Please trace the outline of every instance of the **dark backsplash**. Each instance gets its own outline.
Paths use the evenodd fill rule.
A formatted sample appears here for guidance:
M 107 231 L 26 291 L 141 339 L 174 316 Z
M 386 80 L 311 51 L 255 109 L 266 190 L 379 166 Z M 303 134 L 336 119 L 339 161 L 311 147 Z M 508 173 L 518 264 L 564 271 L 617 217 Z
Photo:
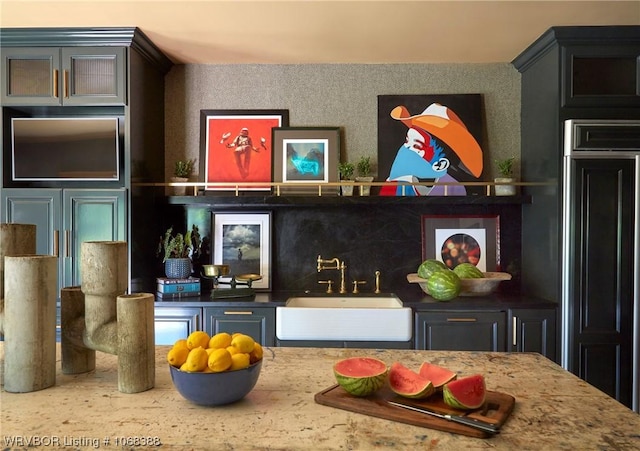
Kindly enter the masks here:
M 367 281 L 360 289 L 363 293 L 372 291 L 375 286 L 375 271 L 380 270 L 381 290 L 390 292 L 407 289 L 406 275 L 415 271 L 423 259 L 421 215 L 499 215 L 500 238 L 499 242 L 500 270 L 510 272 L 513 277 L 512 281 L 501 283 L 500 291 L 512 294 L 520 293 L 521 207 L 519 203 L 464 202 L 459 198 L 449 203 L 431 203 L 391 202 L 339 205 L 287 205 L 233 208 L 233 212 L 260 212 L 271 211 L 271 291 L 305 291 L 322 292 L 327 286 L 318 284 L 318 280 L 333 279 L 335 292 L 339 287 L 339 271 L 328 270 L 318 274 L 315 263 L 319 254 L 325 259 L 337 258 L 347 265 L 347 289 L 351 292 L 353 280 Z M 213 212 L 223 212 L 218 205 L 203 204 L 171 205 L 169 221 L 191 226 L 196 223 L 202 235 L 211 237 Z M 206 253 L 200 263 L 211 263 L 211 253 Z

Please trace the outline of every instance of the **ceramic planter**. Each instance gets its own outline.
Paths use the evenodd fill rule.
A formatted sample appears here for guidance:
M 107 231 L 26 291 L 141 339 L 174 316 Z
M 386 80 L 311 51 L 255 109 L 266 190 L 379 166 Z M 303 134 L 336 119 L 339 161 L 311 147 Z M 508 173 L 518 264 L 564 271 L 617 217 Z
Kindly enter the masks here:
M 495 185 L 495 196 L 511 196 L 516 195 L 516 186 L 512 185 Z M 512 178 L 496 178 L 493 180 L 497 183 L 514 183 L 516 179 Z
M 360 191 L 360 196 L 369 196 L 371 187 L 370 185 L 362 185 L 359 187 Z M 372 176 L 368 176 L 366 177 L 356 177 L 356 181 L 359 182 L 370 182 L 374 181 Z
M 167 278 L 188 278 L 191 274 L 192 269 L 191 264 L 191 260 L 188 258 L 170 258 L 165 261 L 165 274 Z
M 341 192 L 342 196 L 351 196 L 353 195 L 354 183 L 353 181 L 345 180 L 343 180 L 342 183 L 341 188 Z
M 174 186 L 173 189 L 173 194 L 176 196 L 182 196 L 186 195 L 186 186 Z M 178 182 L 182 183 L 183 182 L 188 182 L 189 180 L 188 178 L 184 177 L 171 177 L 171 182 L 177 183 Z

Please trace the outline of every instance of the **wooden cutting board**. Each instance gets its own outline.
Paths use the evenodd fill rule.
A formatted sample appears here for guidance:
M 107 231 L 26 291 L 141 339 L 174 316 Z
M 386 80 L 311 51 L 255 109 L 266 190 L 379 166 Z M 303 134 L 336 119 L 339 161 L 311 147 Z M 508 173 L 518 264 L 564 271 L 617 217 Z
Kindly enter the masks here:
M 349 394 L 343 388 L 336 384 L 316 394 L 314 398 L 318 404 L 329 406 L 367 415 L 405 423 L 473 437 L 484 438 L 492 436 L 492 434 L 470 427 L 425 414 L 408 410 L 388 404 L 387 401 L 395 401 L 420 407 L 423 406 L 434 410 L 439 413 L 459 415 L 467 415 L 468 417 L 488 422 L 499 426 L 503 425 L 514 408 L 515 400 L 513 396 L 498 392 L 488 391 L 485 405 L 481 408 L 473 411 L 461 411 L 450 407 L 445 404 L 440 393 L 423 400 L 414 400 L 401 397 L 392 392 L 387 385 L 374 394 L 367 397 L 357 397 Z

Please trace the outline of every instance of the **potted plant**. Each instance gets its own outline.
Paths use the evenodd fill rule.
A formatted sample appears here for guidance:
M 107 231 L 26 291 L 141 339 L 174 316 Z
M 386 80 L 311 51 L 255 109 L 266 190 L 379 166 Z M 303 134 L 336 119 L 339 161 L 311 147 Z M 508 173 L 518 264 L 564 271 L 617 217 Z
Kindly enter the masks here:
M 172 182 L 188 182 L 191 175 L 193 171 L 194 164 L 194 160 L 179 160 L 175 162 L 174 175 L 171 179 Z M 174 188 L 174 195 L 186 195 L 186 186 L 178 186 Z
M 512 184 L 516 181 L 513 175 L 513 165 L 516 157 L 510 157 L 508 158 L 495 160 L 500 177 L 497 177 L 493 180 L 497 183 L 495 186 L 495 196 L 510 196 L 516 194 L 516 186 Z
M 184 235 L 180 233 L 173 234 L 173 227 L 170 227 L 160 239 L 157 254 L 163 256 L 163 260 L 166 278 L 187 278 L 191 275 L 192 269 L 190 254 L 193 248 L 191 231 L 187 231 Z
M 371 165 L 369 156 L 361 156 L 358 162 L 356 167 L 357 171 L 356 181 L 361 182 L 369 182 L 373 181 L 373 177 L 370 175 L 371 171 Z M 370 193 L 370 185 L 360 185 L 360 196 L 368 196 Z
M 342 182 L 341 187 L 341 191 L 343 196 L 351 196 L 353 193 L 353 176 L 355 169 L 355 165 L 350 162 L 341 162 L 338 167 Z

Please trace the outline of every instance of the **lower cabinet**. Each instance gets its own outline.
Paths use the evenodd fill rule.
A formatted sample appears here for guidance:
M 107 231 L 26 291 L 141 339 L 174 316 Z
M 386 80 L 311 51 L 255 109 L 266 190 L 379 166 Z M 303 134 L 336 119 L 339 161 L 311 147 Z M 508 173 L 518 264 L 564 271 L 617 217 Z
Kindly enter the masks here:
M 348 348 L 381 349 L 412 349 L 414 344 L 410 341 L 404 342 L 374 341 L 334 341 L 312 340 L 280 340 L 276 339 L 276 345 L 282 347 L 311 347 L 334 348 Z
M 198 307 L 161 307 L 155 306 L 155 345 L 173 345 L 177 340 L 186 338 L 192 332 L 198 330 L 202 330 L 202 308 Z
M 416 349 L 425 350 L 453 350 L 476 351 L 492 351 L 497 352 L 506 350 L 506 314 L 502 311 L 439 311 L 418 311 L 415 315 L 415 335 L 414 340 Z
M 507 335 L 509 339 L 508 350 L 520 352 L 537 352 L 556 362 L 557 355 L 556 322 L 557 309 L 521 309 L 517 308 L 508 310 L 508 330 Z
M 265 346 L 274 346 L 275 334 L 275 308 L 271 307 L 229 307 L 225 308 L 211 307 L 204 307 L 204 317 L 203 330 L 212 335 L 222 332 L 234 333 L 239 332 L 250 336 L 256 341 Z

